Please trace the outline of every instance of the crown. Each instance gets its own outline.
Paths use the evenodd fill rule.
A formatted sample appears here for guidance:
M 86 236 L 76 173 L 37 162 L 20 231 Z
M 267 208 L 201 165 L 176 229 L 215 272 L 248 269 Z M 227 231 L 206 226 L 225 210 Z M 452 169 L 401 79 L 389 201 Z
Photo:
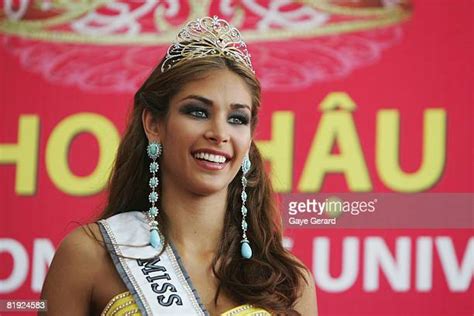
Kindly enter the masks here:
M 218 56 L 228 58 L 244 64 L 255 74 L 246 44 L 242 39 L 239 31 L 225 20 L 215 17 L 204 17 L 188 22 L 182 30 L 178 34 L 174 43 L 169 47 L 164 61 L 161 67 L 161 71 L 165 72 L 181 61 L 211 56 Z

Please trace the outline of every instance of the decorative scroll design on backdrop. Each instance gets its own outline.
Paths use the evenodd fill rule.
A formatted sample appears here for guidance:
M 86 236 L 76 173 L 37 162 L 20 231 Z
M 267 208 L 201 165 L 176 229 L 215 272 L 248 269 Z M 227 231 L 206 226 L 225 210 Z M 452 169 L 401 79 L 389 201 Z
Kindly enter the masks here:
M 189 2 L 176 0 L 113 1 L 99 0 L 23 0 L 17 1 L 5 0 L 0 8 L 0 31 L 6 35 L 2 41 L 5 47 L 19 57 L 24 67 L 41 73 L 49 82 L 77 86 L 82 89 L 96 91 L 134 91 L 164 51 L 184 22 L 195 17 L 215 14 L 225 18 L 241 29 L 246 42 L 266 42 L 265 45 L 250 45 L 254 65 L 265 89 L 300 89 L 316 82 L 334 80 L 350 74 L 354 69 L 376 62 L 384 49 L 397 43 L 401 37 L 401 30 L 397 25 L 411 15 L 411 8 L 408 0 L 313 0 L 289 1 L 273 0 L 263 5 L 254 0 L 231 1 L 190 0 Z M 291 52 L 287 47 L 291 39 Z M 113 50 L 104 46 L 114 45 Z
M 5 0 L 1 9 L 0 31 L 7 34 L 21 35 L 23 37 L 51 41 L 88 43 L 101 44 L 130 44 L 153 45 L 166 44 L 173 40 L 175 35 L 185 21 L 202 16 L 216 14 L 231 21 L 235 25 L 240 28 L 246 41 L 263 41 L 302 38 L 312 38 L 317 36 L 367 30 L 397 24 L 409 17 L 411 12 L 408 0 L 381 0 L 377 1 L 361 0 L 335 0 L 269 1 L 266 6 L 259 4 L 257 0 L 244 0 L 237 2 L 230 0 L 211 1 L 207 0 L 193 0 L 187 1 L 173 0 L 113 1 L 107 0 L 21 0 L 17 1 Z M 378 6 L 373 6 L 373 2 L 379 2 Z

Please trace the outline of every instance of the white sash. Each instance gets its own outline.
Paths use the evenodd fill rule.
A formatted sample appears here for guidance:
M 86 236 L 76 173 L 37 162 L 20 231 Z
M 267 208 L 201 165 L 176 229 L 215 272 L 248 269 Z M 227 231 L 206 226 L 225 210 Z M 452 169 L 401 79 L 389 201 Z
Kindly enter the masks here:
M 105 242 L 116 268 L 127 287 L 132 294 L 140 310 L 143 315 L 174 315 L 178 316 L 189 315 L 209 315 L 192 285 L 190 278 L 183 266 L 180 258 L 173 246 L 169 244 L 161 256 L 151 260 L 147 259 L 157 255 L 158 251 L 151 246 L 133 247 L 133 245 L 144 245 L 149 243 L 149 228 L 144 213 L 136 211 L 132 211 L 115 215 L 107 219 L 99 221 L 99 226 Z M 124 258 L 124 256 L 133 258 L 135 259 Z

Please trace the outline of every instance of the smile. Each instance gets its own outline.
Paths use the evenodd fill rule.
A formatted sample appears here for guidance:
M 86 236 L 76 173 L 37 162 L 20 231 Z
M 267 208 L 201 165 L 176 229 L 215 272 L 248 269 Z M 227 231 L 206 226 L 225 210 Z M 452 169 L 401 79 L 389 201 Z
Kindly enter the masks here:
M 231 156 L 229 154 L 222 152 L 218 152 L 214 150 L 205 149 L 195 151 L 192 155 L 194 158 L 196 163 L 202 168 L 206 170 L 212 171 L 216 171 L 224 169 L 229 161 L 231 160 Z
M 200 152 L 201 153 L 196 153 L 194 154 L 194 158 L 211 162 L 218 163 L 223 163 L 226 161 L 226 157 L 219 155 L 212 154 Z

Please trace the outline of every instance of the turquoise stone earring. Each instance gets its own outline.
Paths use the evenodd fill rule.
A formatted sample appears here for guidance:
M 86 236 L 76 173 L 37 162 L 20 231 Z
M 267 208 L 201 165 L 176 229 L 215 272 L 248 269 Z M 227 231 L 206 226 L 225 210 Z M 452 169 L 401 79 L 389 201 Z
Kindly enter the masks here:
M 242 177 L 241 181 L 242 185 L 242 191 L 241 195 L 242 203 L 241 211 L 242 215 L 242 221 L 241 225 L 243 233 L 241 243 L 241 254 L 243 258 L 248 259 L 252 258 L 252 250 L 248 241 L 246 233 L 248 228 L 248 225 L 246 221 L 246 217 L 248 212 L 246 205 L 247 198 L 247 194 L 245 191 L 247 184 L 247 180 L 246 176 L 249 171 L 251 167 L 251 163 L 248 154 L 246 154 L 242 163 L 241 170 L 242 168 Z
M 156 159 L 161 156 L 162 150 L 161 144 L 155 141 L 151 141 L 147 147 L 147 151 L 148 157 L 153 160 L 150 164 L 149 169 L 151 176 L 149 181 L 149 185 L 151 189 L 151 193 L 149 195 L 149 202 L 152 204 L 148 211 L 147 216 L 149 221 L 150 231 L 150 245 L 156 249 L 161 249 L 162 245 L 161 239 L 159 234 L 158 223 L 156 219 L 158 214 L 159 210 L 157 206 L 159 196 L 156 190 L 158 186 L 159 182 L 157 175 L 159 168 L 159 164 Z

